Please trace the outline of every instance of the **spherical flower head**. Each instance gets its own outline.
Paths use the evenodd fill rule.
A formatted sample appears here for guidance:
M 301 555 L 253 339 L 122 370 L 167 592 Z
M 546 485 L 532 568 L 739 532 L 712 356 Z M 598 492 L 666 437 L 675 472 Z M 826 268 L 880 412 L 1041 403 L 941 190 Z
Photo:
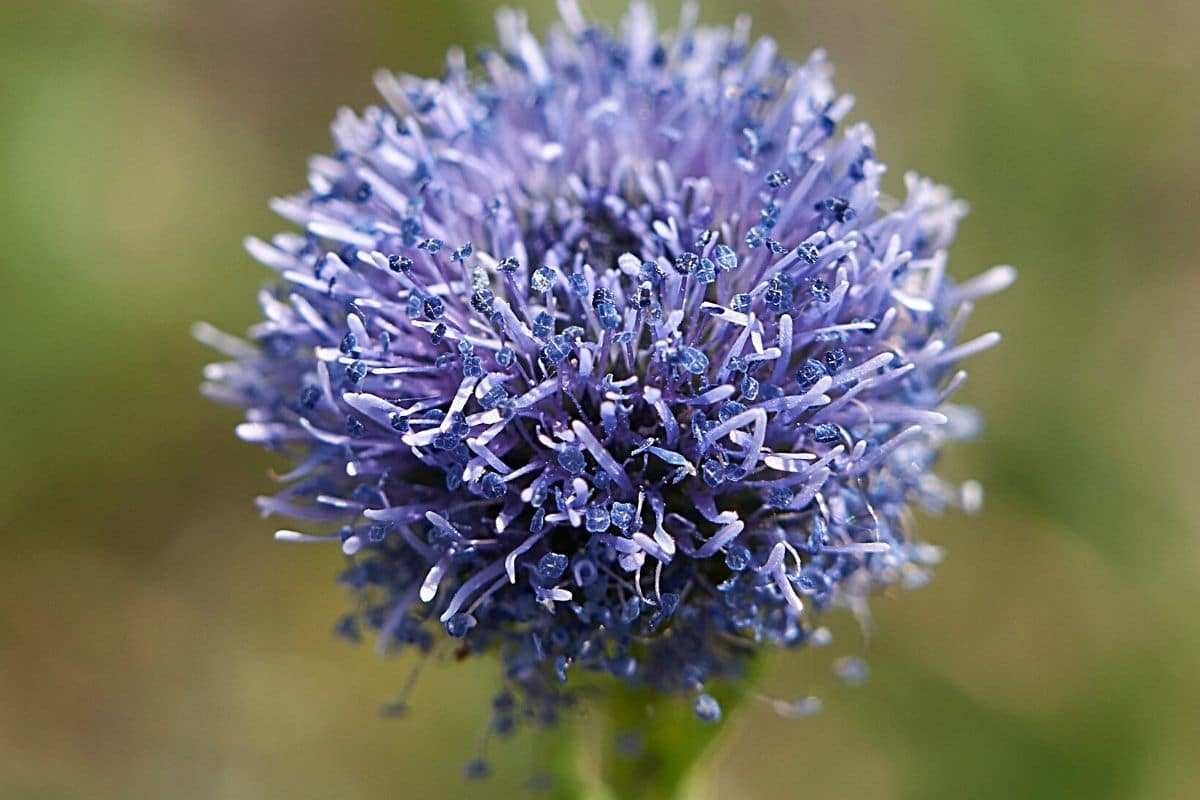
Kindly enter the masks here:
M 945 405 L 964 378 L 956 362 L 997 342 L 994 333 L 959 343 L 973 300 L 1012 281 L 1006 266 L 959 285 L 946 275 L 946 249 L 966 208 L 944 188 L 909 174 L 901 201 L 883 197 L 873 134 L 865 124 L 843 125 L 852 101 L 835 93 L 823 53 L 793 64 L 768 37 L 752 41 L 745 19 L 728 28 L 698 28 L 690 5 L 675 32 L 660 33 L 647 3 L 634 2 L 615 36 L 585 21 L 572 2 L 562 2 L 562 21 L 539 43 L 519 12 L 499 12 L 499 48 L 481 51 L 471 69 L 456 50 L 441 81 L 381 73 L 375 79 L 386 104 L 336 116 L 334 155 L 311 161 L 308 191 L 272 205 L 303 231 L 247 242 L 249 252 L 279 276 L 258 298 L 264 315 L 246 344 L 201 327 L 200 335 L 234 359 L 207 369 L 209 395 L 247 410 L 238 435 L 296 460 L 279 495 L 258 500 L 263 512 L 307 521 L 327 533 L 278 532 L 279 539 L 335 541 L 350 562 L 341 580 L 360 596 L 337 630 L 354 639 L 369 629 L 383 647 L 499 654 L 507 700 L 493 718 L 507 731 L 515 715 L 551 721 L 576 671 L 607 673 L 617 682 L 687 695 L 699 718 L 716 721 L 722 712 L 706 685 L 740 676 L 751 654 L 825 637 L 817 615 L 834 604 L 862 613 L 868 593 L 881 585 L 923 583 L 939 551 L 912 538 L 911 506 L 974 505 L 978 487 L 950 487 L 930 472 L 944 441 L 971 433 L 973 415 Z

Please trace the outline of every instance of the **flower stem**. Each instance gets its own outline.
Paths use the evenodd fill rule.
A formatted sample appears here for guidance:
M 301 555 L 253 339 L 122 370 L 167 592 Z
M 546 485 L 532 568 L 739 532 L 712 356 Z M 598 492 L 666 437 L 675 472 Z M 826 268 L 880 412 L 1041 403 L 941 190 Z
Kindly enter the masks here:
M 728 725 L 728 716 L 741 699 L 745 689 L 740 684 L 736 687 L 727 685 L 714 690 L 727 717 L 724 723 L 706 723 L 696 718 L 690 703 L 677 697 L 665 697 L 647 689 L 628 689 L 614 692 L 609 701 L 611 728 L 606 739 L 601 767 L 604 781 L 611 790 L 614 800 L 680 800 L 702 789 L 705 756 Z
M 707 684 L 706 689 L 719 702 L 723 720 L 714 723 L 701 721 L 694 712 L 691 701 L 677 695 L 663 695 L 651 689 L 623 687 L 609 691 L 605 701 L 595 697 L 594 713 L 570 718 L 566 714 L 551 734 L 546 764 L 551 776 L 548 800 L 697 800 L 708 796 L 709 759 L 718 739 L 729 729 L 744 698 L 753 691 L 761 672 L 761 659 L 749 658 L 737 679 Z

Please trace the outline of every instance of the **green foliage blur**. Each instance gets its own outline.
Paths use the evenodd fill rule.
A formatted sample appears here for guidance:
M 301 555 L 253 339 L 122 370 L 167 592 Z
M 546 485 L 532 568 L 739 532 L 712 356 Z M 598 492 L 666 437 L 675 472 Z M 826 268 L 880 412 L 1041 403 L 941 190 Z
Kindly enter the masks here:
M 212 355 L 188 337 L 194 319 L 239 332 L 257 318 L 253 294 L 270 276 L 240 250 L 242 236 L 280 230 L 265 201 L 303 187 L 305 157 L 328 150 L 327 124 L 339 106 L 374 103 L 373 68 L 438 73 L 446 46 L 490 42 L 491 2 L 383 0 L 8 0 L 0 5 L 0 333 L 5 375 L 0 424 L 0 797 L 26 799 L 523 797 L 548 748 L 544 734 L 491 744 L 497 774 L 487 784 L 465 785 L 459 767 L 475 752 L 495 665 L 441 659 L 426 669 L 406 720 L 379 718 L 412 664 L 333 641 L 329 628 L 347 600 L 332 580 L 339 563 L 326 548 L 276 545 L 251 504 L 278 463 L 232 436 L 237 414 L 198 396 L 199 371 Z M 924 533 L 950 556 L 929 588 L 878 598 L 871 637 L 839 618 L 833 648 L 772 658 L 763 691 L 775 697 L 823 696 L 823 714 L 788 722 L 758 702 L 738 716 L 715 760 L 715 798 L 1179 798 L 1200 796 L 1200 494 L 1195 490 L 1200 386 L 1200 234 L 1200 102 L 1196 47 L 1200 5 L 1177 2 L 707 0 L 704 21 L 727 22 L 744 10 L 794 58 L 822 45 L 838 68 L 838 87 L 859 97 L 853 117 L 873 122 L 893 192 L 908 168 L 950 183 L 973 207 L 949 262 L 960 278 L 1001 262 L 1021 268 L 1017 286 L 978 307 L 972 330 L 1003 329 L 1007 343 L 973 360 L 965 398 L 986 412 L 986 434 L 953 452 L 944 466 L 953 478 L 979 477 L 989 493 L 981 516 L 924 518 Z M 867 656 L 873 679 L 856 690 L 830 680 L 829 659 L 845 653 Z M 539 30 L 553 16 L 549 0 L 528 0 Z M 611 22 L 621 0 L 587 4 Z

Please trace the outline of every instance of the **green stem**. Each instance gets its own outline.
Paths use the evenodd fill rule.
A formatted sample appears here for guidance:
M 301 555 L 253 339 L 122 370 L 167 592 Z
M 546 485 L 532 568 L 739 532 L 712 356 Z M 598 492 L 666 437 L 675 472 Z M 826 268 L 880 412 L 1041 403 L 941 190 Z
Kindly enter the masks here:
M 724 710 L 725 722 L 708 724 L 697 719 L 689 702 L 678 697 L 664 697 L 648 689 L 615 691 L 609 702 L 611 729 L 606 739 L 601 773 L 615 800 L 683 800 L 689 792 L 702 791 L 706 754 L 729 725 L 729 716 L 742 699 L 747 684 L 740 682 L 736 685 L 725 685 L 710 689 Z
M 546 755 L 552 778 L 549 800 L 694 800 L 705 796 L 708 754 L 720 736 L 730 727 L 736 709 L 756 681 L 759 666 L 754 659 L 739 680 L 707 687 L 720 704 L 724 721 L 709 724 L 696 718 L 690 701 L 678 696 L 663 696 L 650 689 L 617 688 L 608 694 L 606 703 L 594 697 L 596 713 L 563 720 L 552 733 Z M 607 709 L 607 724 L 602 710 Z
M 548 800 L 579 800 L 588 796 L 584 790 L 585 766 L 580 762 L 583 751 L 583 745 L 580 741 L 581 725 L 579 720 L 562 719 L 556 728 L 543 735 L 546 741 L 546 765 L 550 780 L 546 793 L 540 796 Z

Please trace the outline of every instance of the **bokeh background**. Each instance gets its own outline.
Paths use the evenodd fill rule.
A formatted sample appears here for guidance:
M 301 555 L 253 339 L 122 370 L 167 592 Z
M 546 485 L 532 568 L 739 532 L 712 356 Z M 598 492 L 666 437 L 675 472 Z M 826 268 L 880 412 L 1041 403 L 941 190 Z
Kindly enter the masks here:
M 491 751 L 499 771 L 489 784 L 466 786 L 458 770 L 473 749 L 493 685 L 493 665 L 440 662 L 423 676 L 409 719 L 389 722 L 375 712 L 400 686 L 410 665 L 332 640 L 329 627 L 345 603 L 328 549 L 274 545 L 250 498 L 268 489 L 269 458 L 232 437 L 236 412 L 203 402 L 195 390 L 208 353 L 188 336 L 196 318 L 239 332 L 256 318 L 253 293 L 269 276 L 239 249 L 242 236 L 279 230 L 265 200 L 301 187 L 307 154 L 328 150 L 327 124 L 338 106 L 375 102 L 369 75 L 378 66 L 434 74 L 448 45 L 490 42 L 491 2 L 386 0 L 5 0 L 0 6 L 0 323 L 4 373 L 0 425 L 0 798 L 343 798 L 523 797 L 546 742 L 528 733 Z M 867 642 L 843 619 L 833 650 L 868 656 L 873 679 L 856 690 L 829 680 L 829 652 L 792 654 L 771 661 L 766 690 L 780 696 L 823 695 L 823 714 L 789 723 L 759 704 L 740 717 L 717 756 L 716 797 L 1177 798 L 1200 796 L 1200 498 L 1197 481 L 1200 314 L 1200 159 L 1199 4 L 1161 0 L 832 2 L 797 0 L 707 0 L 704 21 L 725 22 L 744 9 L 795 58 L 823 45 L 839 69 L 838 86 L 859 96 L 853 117 L 874 123 L 893 190 L 910 167 L 950 183 L 973 207 L 950 262 L 959 277 L 1005 261 L 1022 269 L 1017 287 L 979 307 L 974 329 L 1004 328 L 1007 344 L 974 360 L 965 397 L 986 410 L 987 434 L 949 459 L 951 476 L 981 478 L 989 491 L 982 516 L 926 518 L 924 532 L 950 553 L 932 586 L 877 601 L 878 632 Z M 549 0 L 528 0 L 539 30 L 553 15 Z M 593 0 L 589 8 L 613 21 L 620 3 Z

